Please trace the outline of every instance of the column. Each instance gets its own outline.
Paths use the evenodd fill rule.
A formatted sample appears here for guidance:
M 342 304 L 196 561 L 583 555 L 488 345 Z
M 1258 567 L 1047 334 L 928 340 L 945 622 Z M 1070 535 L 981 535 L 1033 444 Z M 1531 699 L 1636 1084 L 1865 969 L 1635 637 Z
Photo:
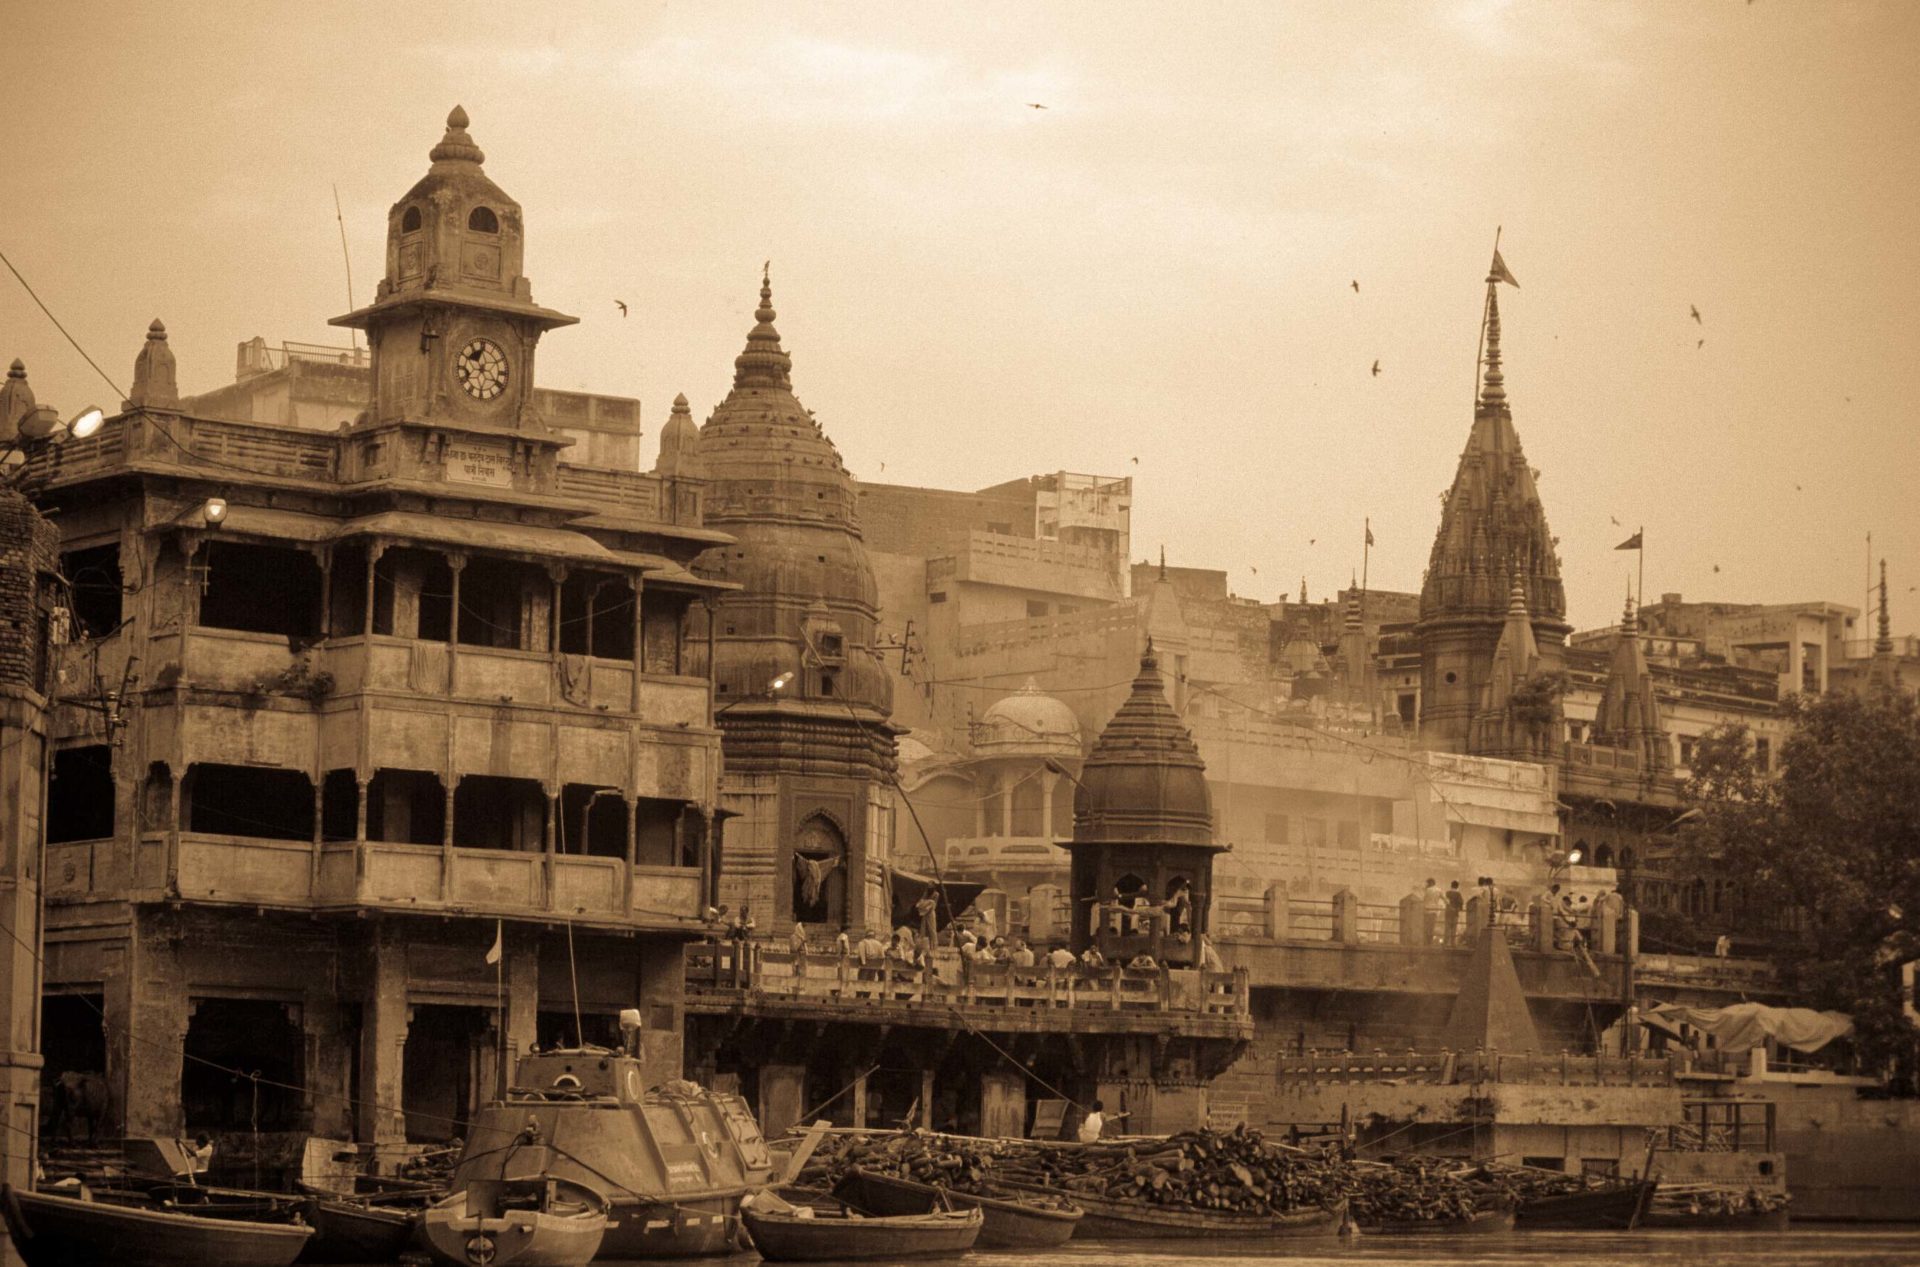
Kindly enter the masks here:
M 865 1128 L 868 1124 L 868 1075 L 863 1073 L 854 1080 L 852 1092 L 852 1111 L 853 1115 L 852 1126 L 857 1129 Z
M 623 883 L 623 909 L 628 915 L 633 911 L 634 869 L 637 859 L 637 821 L 638 797 L 622 795 L 625 812 L 625 835 Z M 684 814 L 674 822 L 675 853 L 672 861 L 676 866 L 680 861 L 680 848 L 684 822 Z M 589 815 L 592 810 L 589 802 Z
M 1025 1136 L 1026 1092 L 1024 1077 L 1004 1070 L 999 1070 L 981 1075 L 981 1133 L 988 1138 L 1019 1138 Z
M 553 910 L 556 866 L 556 838 L 561 810 L 560 790 L 549 784 L 544 787 L 546 805 L 542 867 L 543 879 L 543 907 Z
M 643 606 L 643 575 L 637 570 L 630 577 L 633 609 L 632 614 L 633 635 L 631 709 L 638 714 L 642 706 L 642 679 L 644 671 L 645 643 L 645 628 Z
M 466 554 L 459 552 L 450 552 L 446 559 L 451 575 L 451 608 L 449 625 L 447 671 L 445 690 L 449 696 L 456 695 L 459 636 L 462 594 L 462 576 L 467 559 Z M 450 812 L 447 819 L 451 822 Z
M 356 1107 L 358 1142 L 390 1146 L 405 1142 L 403 1061 L 411 1015 L 407 994 L 407 973 L 404 944 L 389 928 L 376 931 L 370 947 L 371 961 L 362 1002 L 360 1103 Z
M 1001 814 L 1001 829 L 1000 834 L 1003 838 L 1012 836 L 1013 805 L 1014 799 L 1014 780 L 1003 774 L 996 774 L 996 786 L 999 790 Z
M 1042 796 L 1042 823 L 1041 834 L 1051 840 L 1054 835 L 1053 815 L 1054 795 L 1058 777 L 1050 770 L 1043 769 L 1041 776 Z
M 919 1126 L 925 1130 L 933 1130 L 934 1074 L 933 1068 L 922 1069 L 919 1098 Z
M 355 1036 L 347 1026 L 339 998 L 330 982 L 307 990 L 301 1009 L 309 1100 L 313 1115 L 313 1133 L 325 1139 L 350 1140 L 354 1137 L 354 1107 L 349 1098 L 352 1093 L 348 1053 Z
M 152 918 L 136 916 L 130 923 L 123 972 L 105 979 L 103 1004 L 108 1040 L 108 1074 L 120 1130 L 126 1136 L 178 1137 L 184 1130 L 180 1093 L 189 1011 L 185 982 L 180 978 L 169 938 L 156 935 Z
M 507 1074 L 511 1083 L 518 1058 L 529 1051 L 537 1040 L 537 1016 L 539 989 L 539 947 L 537 936 L 521 937 L 515 925 L 505 925 L 504 933 L 507 1057 Z
M 759 1100 L 762 1134 L 769 1139 L 779 1138 L 795 1125 L 802 1125 L 800 1117 L 807 1107 L 804 1101 L 805 1071 L 803 1065 L 769 1064 L 762 1067 L 759 1073 Z
M 640 948 L 639 1001 L 644 1020 L 640 1051 L 647 1086 L 681 1077 L 684 1064 L 684 995 L 685 973 L 681 944 L 677 939 L 646 937 L 637 940 Z M 805 1106 L 796 1104 L 793 1111 L 798 1114 Z

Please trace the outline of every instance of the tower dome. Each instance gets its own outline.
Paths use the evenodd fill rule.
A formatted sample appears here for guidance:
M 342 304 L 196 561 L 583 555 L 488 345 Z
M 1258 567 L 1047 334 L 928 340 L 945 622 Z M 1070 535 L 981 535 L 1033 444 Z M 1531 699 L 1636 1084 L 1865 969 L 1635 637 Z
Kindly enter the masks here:
M 661 431 L 654 473 L 660 475 L 701 477 L 705 472 L 699 456 L 699 429 L 693 421 L 686 395 L 680 394 L 674 398 L 668 420 Z
M 1102 731 L 1085 762 L 1075 800 L 1075 842 L 1143 842 L 1208 845 L 1212 842 L 1211 798 L 1204 779 L 1205 768 L 1192 737 L 1172 709 L 1164 693 L 1153 648 L 1149 642 L 1129 696 Z
M 976 730 L 974 748 L 982 755 L 1026 755 L 1078 757 L 1082 755 L 1081 728 L 1070 707 L 1058 699 L 1042 692 L 1030 677 L 1021 690 L 998 701 L 986 710 Z

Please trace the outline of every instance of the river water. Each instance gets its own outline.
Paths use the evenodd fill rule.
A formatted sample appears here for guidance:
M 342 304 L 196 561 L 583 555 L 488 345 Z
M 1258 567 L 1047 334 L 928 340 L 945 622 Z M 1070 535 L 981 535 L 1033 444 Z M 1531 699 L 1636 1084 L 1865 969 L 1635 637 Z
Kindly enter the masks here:
M 1200 1239 L 1164 1242 L 1155 1246 L 1077 1241 L 1045 1253 L 975 1252 L 960 1260 L 907 1260 L 930 1263 L 963 1261 L 978 1267 L 1164 1267 L 1179 1263 L 1204 1263 L 1208 1267 L 1251 1267 L 1281 1259 L 1293 1267 L 1347 1267 L 1352 1264 L 1388 1263 L 1419 1267 L 1468 1267 L 1472 1265 L 1580 1267 L 1908 1267 L 1920 1264 L 1920 1226 L 1896 1228 L 1843 1228 L 1755 1234 L 1657 1231 L 1613 1232 L 1529 1232 L 1437 1242 L 1426 1238 L 1364 1237 L 1352 1242 L 1257 1242 Z M 706 1262 L 742 1267 L 757 1261 L 751 1254 Z

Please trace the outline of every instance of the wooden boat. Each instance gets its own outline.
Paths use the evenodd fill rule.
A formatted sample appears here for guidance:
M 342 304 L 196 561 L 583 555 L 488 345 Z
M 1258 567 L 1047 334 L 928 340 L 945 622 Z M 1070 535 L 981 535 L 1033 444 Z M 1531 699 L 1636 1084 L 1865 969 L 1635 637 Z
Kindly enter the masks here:
M 985 1218 L 977 1243 L 982 1248 L 1034 1248 L 1061 1244 L 1071 1237 L 1084 1212 L 1073 1203 L 1063 1200 L 1044 1203 L 1032 1196 L 1017 1199 L 970 1194 L 876 1173 L 856 1167 L 836 1187 L 833 1193 L 855 1208 L 876 1215 L 924 1214 L 943 1208 L 942 1199 L 953 1208 L 979 1208 Z
M 427 1243 L 438 1260 L 461 1267 L 583 1267 L 597 1255 L 608 1225 L 608 1205 L 604 1197 L 586 1186 L 548 1176 L 475 1182 L 426 1209 L 421 1221 Z
M 1516 1226 L 1525 1229 L 1601 1229 L 1630 1230 L 1639 1225 L 1657 1186 L 1657 1181 L 1631 1181 L 1574 1193 L 1524 1201 L 1516 1208 Z
M 422 1211 L 401 1206 L 387 1207 L 341 1198 L 308 1197 L 302 1205 L 302 1216 L 315 1233 L 296 1261 L 327 1264 L 394 1263 L 411 1242 Z
M 130 1200 L 139 1205 L 139 1196 L 163 1208 L 210 1218 L 250 1220 L 269 1223 L 290 1222 L 300 1213 L 301 1199 L 295 1195 L 247 1189 L 216 1187 L 176 1181 L 145 1184 L 122 1195 L 117 1193 L 110 1197 L 99 1188 L 93 1189 L 96 1199 Z
M 210 1218 L 161 1208 L 143 1200 L 136 1204 L 91 1200 L 89 1194 L 70 1196 L 21 1191 L 8 1186 L 0 1189 L 0 1203 L 14 1246 L 29 1267 L 288 1267 L 312 1235 L 312 1229 L 296 1223 L 270 1223 L 234 1218 Z
M 739 1214 L 763 1260 L 789 1262 L 878 1260 L 893 1261 L 901 1258 L 958 1255 L 970 1249 L 979 1238 L 985 1216 L 976 1208 L 908 1215 L 863 1217 L 840 1203 L 813 1201 L 801 1206 L 770 1192 L 760 1192 L 741 1204 Z
M 995 1189 L 1009 1193 L 1041 1194 L 1069 1201 L 1083 1209 L 1083 1217 L 1074 1227 L 1073 1238 L 1102 1240 L 1185 1239 L 1198 1236 L 1257 1239 L 1335 1236 L 1346 1221 L 1346 1203 L 1266 1215 L 1231 1214 L 1093 1197 L 1086 1194 L 1025 1184 L 999 1183 Z
M 1517 1220 L 1513 1210 L 1503 1208 L 1477 1211 L 1465 1219 L 1433 1220 L 1391 1220 L 1359 1224 L 1359 1230 L 1366 1235 L 1415 1236 L 1470 1235 L 1495 1235 L 1513 1231 Z
M 1646 1229 L 1721 1230 L 1735 1232 L 1783 1232 L 1789 1229 L 1789 1208 L 1783 1205 L 1771 1210 L 1727 1210 L 1694 1212 L 1684 1208 L 1649 1208 L 1642 1217 L 1639 1226 Z

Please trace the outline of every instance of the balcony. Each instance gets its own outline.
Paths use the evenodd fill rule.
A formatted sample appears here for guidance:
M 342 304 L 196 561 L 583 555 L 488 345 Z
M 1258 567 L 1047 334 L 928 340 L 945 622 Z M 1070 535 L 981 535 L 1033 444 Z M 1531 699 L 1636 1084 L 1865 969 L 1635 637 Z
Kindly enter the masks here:
M 597 926 L 652 929 L 694 927 L 702 909 L 698 868 L 626 864 L 617 858 L 379 842 L 310 842 L 185 832 L 144 834 L 134 841 L 132 858 L 125 858 L 118 840 L 80 841 L 49 846 L 47 853 L 48 899 L 69 902 L 97 899 L 151 901 L 171 897 L 197 903 L 322 911 L 392 910 L 509 918 L 567 920 Z
M 863 964 L 849 953 L 811 953 L 801 956 L 762 941 L 694 944 L 685 950 L 687 1003 L 692 1012 L 829 1019 L 838 1015 L 868 1022 L 1025 1032 L 1162 1033 L 1172 1024 L 1188 1037 L 1244 1039 L 1253 1035 L 1245 971 L 1215 973 L 1180 969 L 1135 970 L 1116 966 L 1093 970 L 964 965 L 955 951 L 938 950 L 931 972 L 892 959 Z

